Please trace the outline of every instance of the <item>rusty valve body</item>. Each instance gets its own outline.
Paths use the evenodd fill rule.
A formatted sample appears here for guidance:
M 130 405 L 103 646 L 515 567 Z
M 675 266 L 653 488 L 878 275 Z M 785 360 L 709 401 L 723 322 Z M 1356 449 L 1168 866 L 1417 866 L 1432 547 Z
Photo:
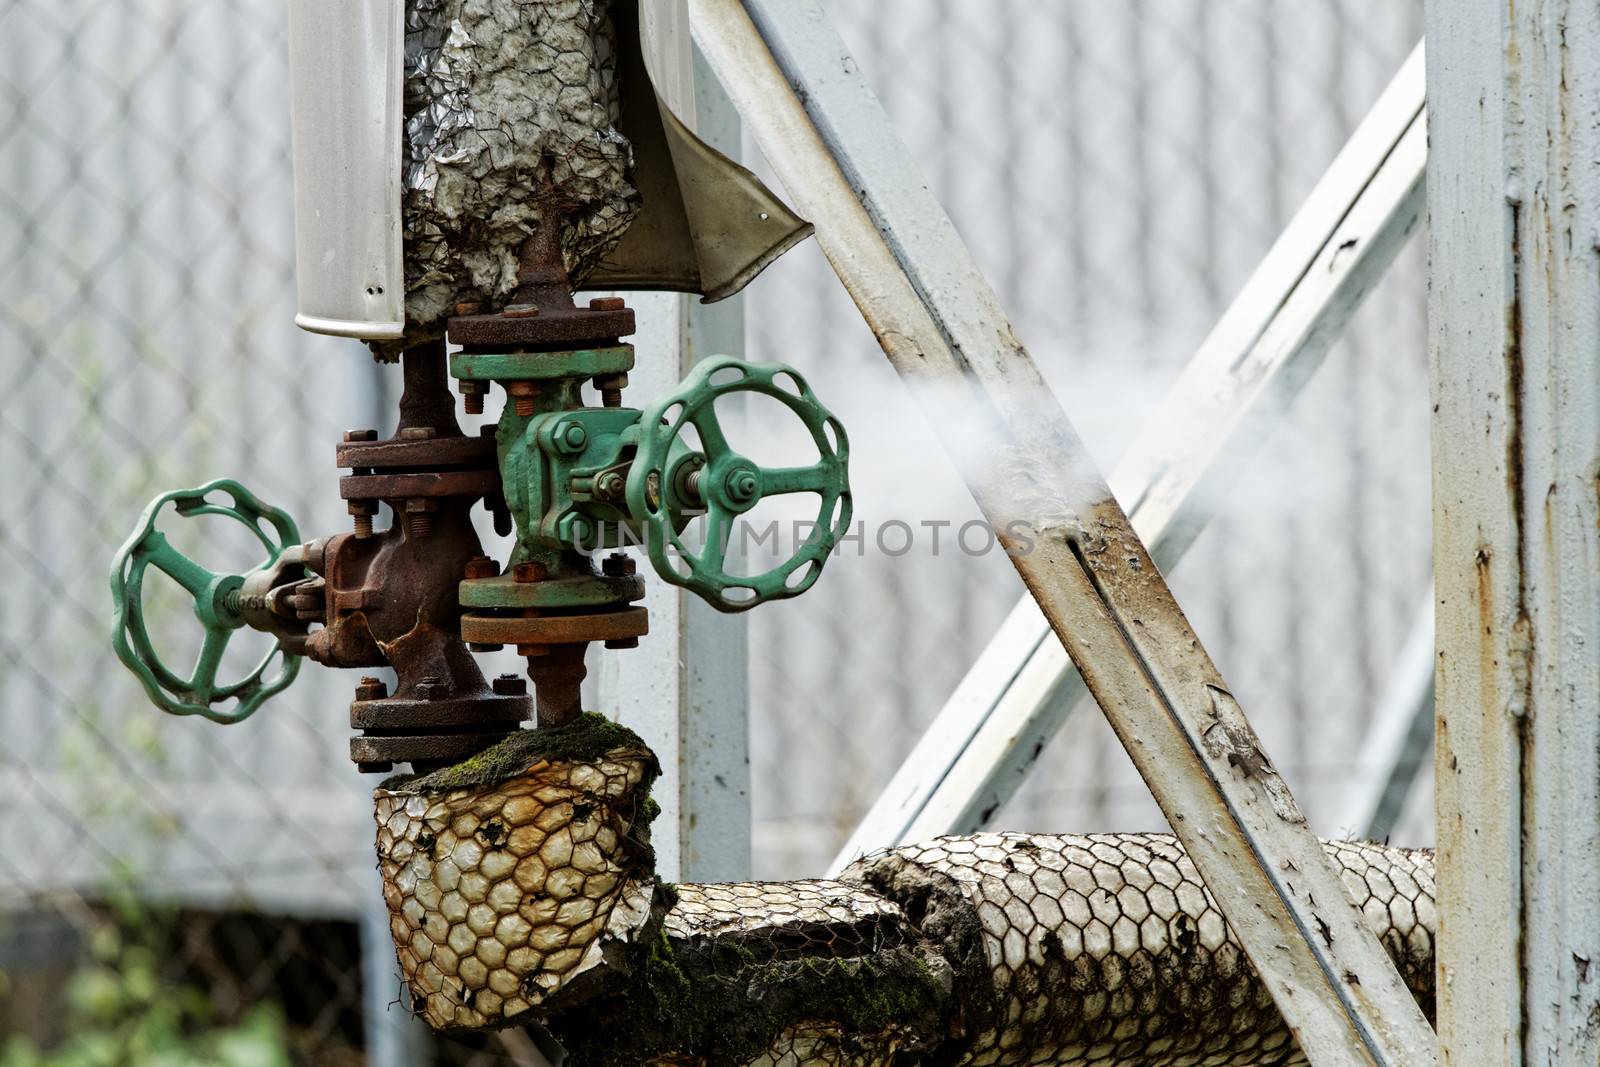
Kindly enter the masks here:
M 352 471 L 341 480 L 340 491 L 358 521 L 355 531 L 311 543 L 309 564 L 325 581 L 325 626 L 307 639 L 306 654 L 326 665 L 340 667 L 394 667 L 398 680 L 394 693 L 375 679 L 364 680 L 351 707 L 352 757 L 363 770 L 382 771 L 401 761 L 420 769 L 464 759 L 498 740 L 531 716 L 524 685 L 489 684 L 461 640 L 456 584 L 470 565 L 485 558 L 470 515 L 480 498 L 494 506 L 500 493 L 492 438 L 463 436 L 446 386 L 443 344 L 431 341 L 404 354 L 405 383 L 396 433 L 383 442 L 371 431 L 349 433 L 337 453 L 339 465 Z M 388 529 L 374 534 L 370 522 L 381 501 L 395 518 Z

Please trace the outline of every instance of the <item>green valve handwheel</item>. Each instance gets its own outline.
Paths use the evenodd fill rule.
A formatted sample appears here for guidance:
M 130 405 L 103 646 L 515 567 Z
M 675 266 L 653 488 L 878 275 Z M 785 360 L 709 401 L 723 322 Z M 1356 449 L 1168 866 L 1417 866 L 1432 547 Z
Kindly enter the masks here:
M 151 700 L 165 711 L 180 715 L 198 714 L 219 723 L 238 722 L 248 717 L 268 698 L 285 688 L 295 678 L 301 659 L 281 644 L 269 651 L 245 678 L 229 684 L 219 684 L 217 675 L 221 658 L 234 631 L 248 624 L 242 603 L 246 579 L 275 570 L 288 552 L 298 548 L 300 537 L 293 519 L 283 510 L 264 504 L 237 482 L 220 478 L 198 488 L 167 493 L 153 500 L 142 515 L 138 528 L 115 555 L 110 578 L 114 610 L 113 645 L 120 659 L 140 680 Z M 217 573 L 202 567 L 172 547 L 156 524 L 169 502 L 179 516 L 222 515 L 245 524 L 269 552 L 266 561 L 246 574 Z M 169 576 L 193 598 L 194 612 L 205 632 L 196 663 L 186 678 L 162 664 L 152 645 L 146 625 L 142 601 L 144 576 L 150 565 Z M 283 664 L 272 678 L 265 677 L 273 659 L 281 654 Z M 216 707 L 230 700 L 238 701 L 231 709 Z
M 852 511 L 848 480 L 848 442 L 842 424 L 822 406 L 799 373 L 782 364 L 753 364 L 725 355 L 704 360 L 673 390 L 657 399 L 640 418 L 638 445 L 625 488 L 630 511 L 640 524 L 649 558 L 664 580 L 690 589 L 724 612 L 741 612 L 764 602 L 799 595 L 815 583 L 827 558 L 848 527 Z M 717 398 L 748 390 L 782 401 L 803 423 L 820 453 L 814 464 L 798 467 L 762 467 L 731 449 L 715 411 Z M 729 574 L 723 569 L 736 519 L 769 496 L 812 492 L 820 498 L 813 531 L 785 561 L 763 573 L 746 578 Z M 691 518 L 704 513 L 704 543 L 697 551 L 686 545 L 679 533 Z M 680 437 L 685 426 L 695 427 L 702 450 L 692 451 Z

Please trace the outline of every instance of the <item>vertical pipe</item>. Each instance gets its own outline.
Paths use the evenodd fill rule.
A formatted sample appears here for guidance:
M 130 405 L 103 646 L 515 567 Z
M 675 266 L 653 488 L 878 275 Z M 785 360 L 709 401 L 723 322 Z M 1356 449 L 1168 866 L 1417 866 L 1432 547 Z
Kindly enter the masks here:
M 361 982 L 363 1022 L 367 1067 L 426 1067 L 432 1060 L 429 1034 L 424 1024 L 412 1016 L 405 1003 L 382 889 L 375 876 L 368 879 L 372 886 L 365 895 L 366 904 L 359 916 L 362 976 Z
M 722 614 L 683 589 L 655 580 L 646 583 L 651 633 L 636 650 L 601 652 L 597 670 L 602 712 L 634 728 L 661 758 L 663 773 L 652 794 L 663 807 L 652 834 L 660 877 L 670 881 L 726 881 L 748 879 L 751 862 L 747 650 L 745 616 Z M 633 339 L 638 355 L 628 388 L 639 402 L 677 384 L 684 372 L 704 356 L 744 354 L 743 298 L 736 296 L 708 305 L 678 294 L 635 294 L 638 330 Z M 738 116 L 687 40 L 688 20 L 680 7 L 677 24 L 685 35 L 680 53 L 691 77 L 696 135 L 731 158 L 739 157 L 741 132 Z M 666 13 L 658 25 L 671 28 L 674 16 Z

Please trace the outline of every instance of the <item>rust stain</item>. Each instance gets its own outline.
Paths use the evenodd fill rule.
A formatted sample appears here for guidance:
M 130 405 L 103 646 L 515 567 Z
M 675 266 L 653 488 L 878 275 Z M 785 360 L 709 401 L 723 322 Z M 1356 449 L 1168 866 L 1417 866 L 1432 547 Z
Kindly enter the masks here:
M 1498 663 L 1492 638 L 1495 630 L 1495 601 L 1492 576 L 1493 552 L 1489 546 L 1481 544 L 1473 557 L 1477 583 L 1477 606 L 1480 638 L 1478 643 L 1481 690 L 1486 693 L 1495 691 L 1496 668 Z

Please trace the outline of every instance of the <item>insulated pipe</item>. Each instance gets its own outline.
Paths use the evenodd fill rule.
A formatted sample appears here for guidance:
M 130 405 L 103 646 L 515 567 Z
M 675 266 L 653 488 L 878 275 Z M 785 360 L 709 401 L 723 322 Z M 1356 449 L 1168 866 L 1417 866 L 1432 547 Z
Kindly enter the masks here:
M 1304 1063 L 1299 1047 L 1181 843 L 1168 834 L 1063 835 L 996 833 L 946 838 L 867 856 L 834 881 L 665 885 L 655 881 L 648 835 L 656 760 L 634 735 L 596 715 L 567 726 L 519 734 L 464 766 L 387 784 L 377 792 L 379 866 L 403 972 L 419 1014 L 442 1031 L 482 1030 L 540 1021 L 568 1048 L 568 1064 L 1112 1064 L 1148 1066 Z M 1432 853 L 1357 842 L 1324 842 L 1342 887 L 1389 954 L 1425 1015 L 1432 1015 L 1434 918 Z

